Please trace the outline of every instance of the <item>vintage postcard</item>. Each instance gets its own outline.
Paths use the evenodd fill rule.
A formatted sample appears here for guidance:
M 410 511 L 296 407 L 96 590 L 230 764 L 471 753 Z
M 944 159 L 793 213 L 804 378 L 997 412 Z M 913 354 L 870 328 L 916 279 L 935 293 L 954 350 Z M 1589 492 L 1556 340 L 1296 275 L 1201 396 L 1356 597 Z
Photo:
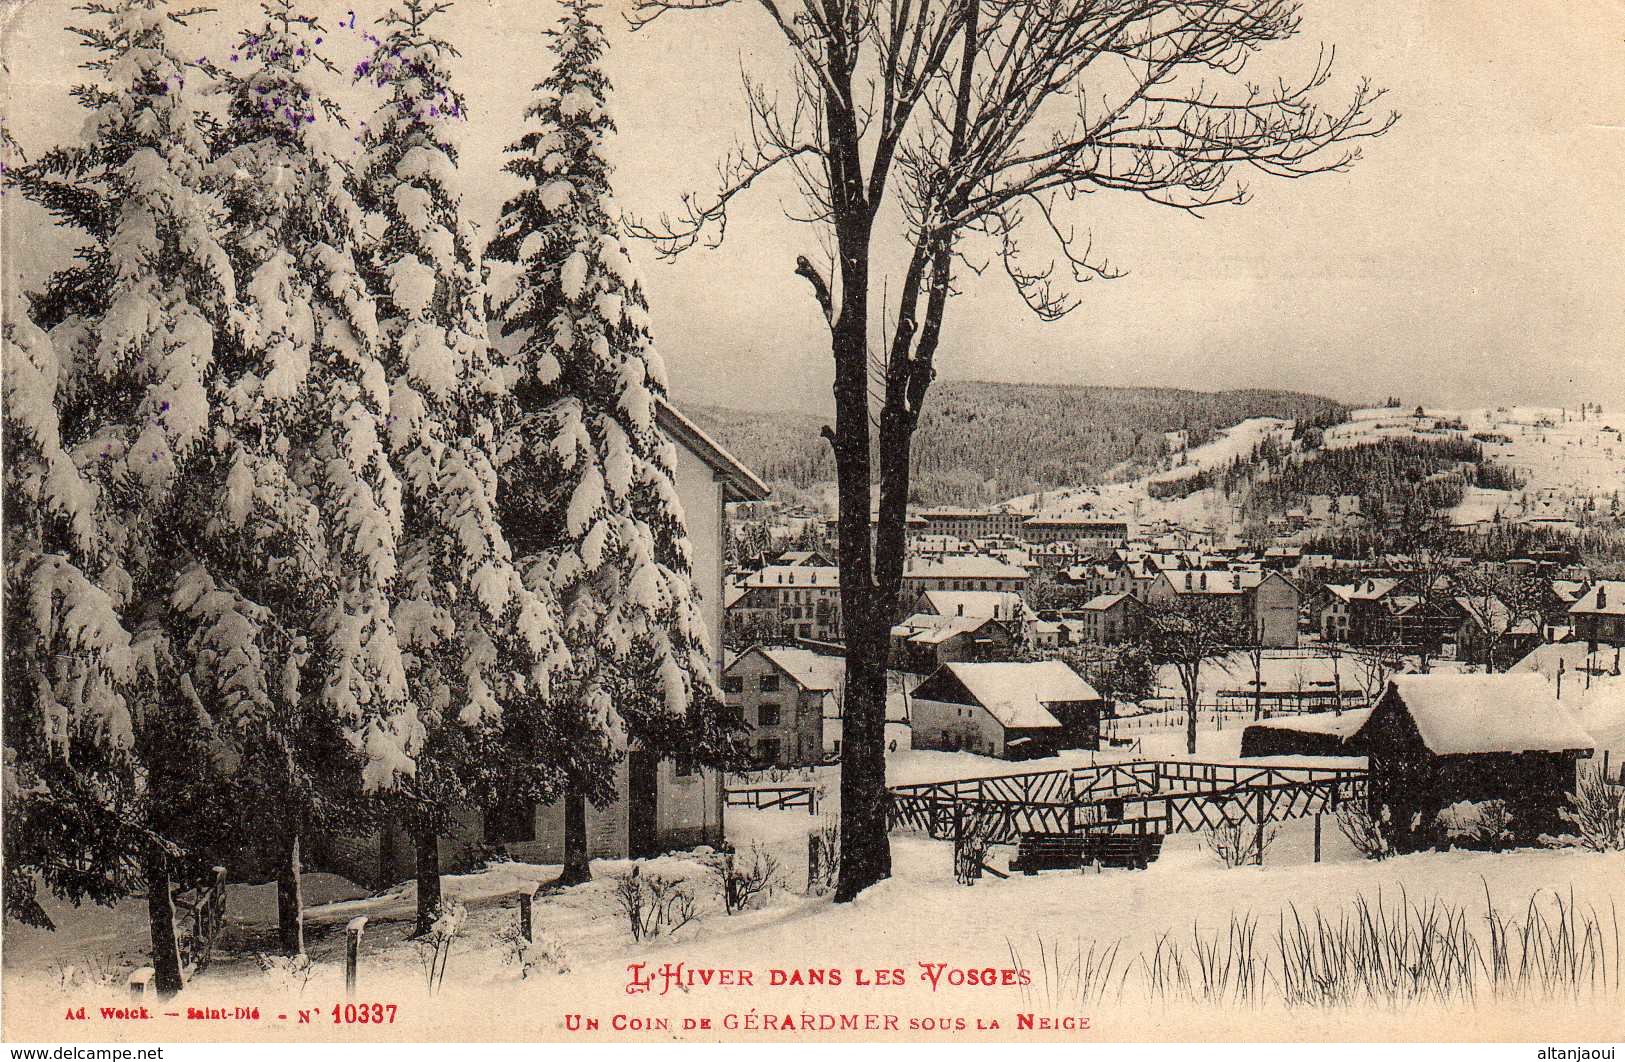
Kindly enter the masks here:
M 1625 11 L 1616 0 L 354 0 L 6 0 L 3 57 L 3 1037 L 13 1043 L 757 1042 L 1536 1041 L 1587 1059 L 1625 1037 Z

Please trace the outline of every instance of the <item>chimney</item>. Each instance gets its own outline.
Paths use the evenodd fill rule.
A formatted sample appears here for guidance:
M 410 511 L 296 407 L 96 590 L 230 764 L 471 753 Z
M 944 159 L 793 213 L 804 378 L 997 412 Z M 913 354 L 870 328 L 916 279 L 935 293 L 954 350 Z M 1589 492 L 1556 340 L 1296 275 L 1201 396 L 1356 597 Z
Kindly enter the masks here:
M 964 603 L 959 603 L 956 608 L 956 614 L 959 618 L 964 616 Z
M 1240 573 L 1233 573 L 1232 582 L 1232 588 L 1238 590 L 1241 588 L 1241 584 Z
M 1192 589 L 1192 576 L 1188 571 L 1185 575 L 1185 589 L 1188 591 Z
M 1598 609 L 1606 608 L 1607 604 L 1606 595 L 1606 586 L 1599 584 L 1597 592 L 1597 605 Z
M 1200 587 L 1203 591 L 1207 589 L 1207 575 L 1205 571 L 1200 575 Z

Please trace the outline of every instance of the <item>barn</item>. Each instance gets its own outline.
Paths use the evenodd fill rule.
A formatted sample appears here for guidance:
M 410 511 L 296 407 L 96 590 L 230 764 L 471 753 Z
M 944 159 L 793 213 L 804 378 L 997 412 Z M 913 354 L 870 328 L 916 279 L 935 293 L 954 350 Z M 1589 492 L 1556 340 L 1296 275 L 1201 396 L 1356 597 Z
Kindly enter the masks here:
M 1402 831 L 1398 841 L 1402 849 L 1420 847 L 1439 810 L 1459 801 L 1505 800 L 1513 819 L 1509 827 L 1519 841 L 1532 841 L 1542 832 L 1559 832 L 1563 825 L 1557 814 L 1575 785 L 1577 760 L 1591 756 L 1595 744 L 1540 676 L 1503 674 L 1428 674 L 1398 676 L 1391 680 L 1364 724 L 1348 741 L 1350 751 L 1370 757 L 1369 797 L 1374 810 L 1385 805 Z
M 1023 759 L 1050 755 L 1060 748 L 1097 748 L 1103 698 L 1064 662 L 1053 660 L 1037 662 L 944 663 L 912 692 L 911 717 L 914 749 L 965 750 L 1008 759 Z

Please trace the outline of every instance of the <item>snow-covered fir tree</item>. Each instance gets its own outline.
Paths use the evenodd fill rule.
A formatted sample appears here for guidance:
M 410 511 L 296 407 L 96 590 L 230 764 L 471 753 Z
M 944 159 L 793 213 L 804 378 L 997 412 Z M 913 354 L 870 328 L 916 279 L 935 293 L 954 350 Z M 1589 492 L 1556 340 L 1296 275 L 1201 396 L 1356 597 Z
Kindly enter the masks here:
M 550 588 L 558 597 L 573 666 L 567 689 L 557 689 L 556 718 L 579 736 L 564 763 L 570 790 L 566 800 L 566 882 L 586 880 L 585 802 L 609 796 L 615 759 L 629 738 L 651 751 L 715 761 L 725 753 L 710 653 L 690 569 L 689 545 L 673 479 L 675 452 L 654 419 L 666 389 L 664 366 L 651 341 L 645 304 L 618 233 L 603 145 L 615 128 L 606 102 L 611 87 L 599 66 L 605 40 L 590 3 L 572 0 L 548 40 L 556 64 L 526 111 L 527 130 L 509 147 L 506 168 L 526 183 L 506 204 L 486 257 L 507 264 L 496 299 L 503 356 L 517 408 L 503 447 L 503 525 L 532 586 Z
M 172 16 L 158 0 L 136 0 L 114 8 L 90 7 L 95 23 L 75 30 L 94 52 L 87 66 L 100 80 L 75 91 L 90 113 L 82 143 L 54 149 L 10 175 L 21 192 L 88 238 L 78 265 L 54 276 L 33 306 L 55 328 L 47 339 L 14 303 L 6 314 L 6 560 L 8 608 L 7 667 L 36 680 L 6 685 L 9 841 L 21 845 L 8 869 L 37 868 L 48 886 L 70 898 L 108 901 L 138 889 L 148 893 L 157 988 L 167 994 L 182 985 L 169 885 L 196 883 L 233 828 L 214 717 L 199 696 L 196 672 L 177 647 L 170 596 L 189 563 L 191 537 L 182 514 L 209 484 L 209 388 L 215 328 L 235 326 L 233 272 L 215 237 L 221 208 L 204 188 L 209 152 L 201 126 L 196 75 L 169 44 Z
M 361 794 L 388 792 L 412 773 L 423 730 L 408 704 L 407 677 L 389 599 L 402 516 L 401 487 L 389 461 L 384 434 L 390 399 L 375 308 L 357 260 L 362 222 L 345 160 L 355 141 L 321 84 L 338 73 L 319 54 L 325 30 L 290 0 L 268 0 L 260 27 L 243 33 L 222 69 L 229 102 L 213 173 L 229 210 L 227 245 L 249 322 L 221 351 L 221 447 L 228 455 L 219 517 L 210 524 L 220 579 L 201 580 L 187 591 L 199 615 L 239 594 L 261 608 L 221 617 L 219 649 L 279 666 L 239 701 L 235 721 L 243 740 L 245 777 L 257 782 L 253 798 L 276 831 L 282 944 L 290 953 L 301 950 L 300 840 L 311 827 L 357 828 Z
M 498 521 L 495 444 L 510 403 L 491 356 L 476 235 L 463 219 L 455 133 L 466 120 L 465 102 L 452 85 L 448 62 L 457 52 L 428 29 L 429 20 L 450 5 L 408 0 L 384 17 L 374 53 L 355 68 L 356 77 L 384 91 L 383 102 L 365 124 L 357 200 L 368 213 L 367 277 L 378 308 L 380 355 L 389 385 L 388 449 L 402 485 L 403 528 L 393 597 L 396 628 L 405 656 L 408 692 L 425 734 L 412 778 L 404 779 L 394 805 L 414 842 L 418 883 L 418 933 L 430 930 L 440 902 L 438 839 L 462 804 L 482 800 L 518 767 L 531 799 L 557 795 L 563 774 L 545 759 L 506 764 L 501 753 L 504 721 L 546 724 L 549 684 L 567 662 L 549 589 L 524 584 Z

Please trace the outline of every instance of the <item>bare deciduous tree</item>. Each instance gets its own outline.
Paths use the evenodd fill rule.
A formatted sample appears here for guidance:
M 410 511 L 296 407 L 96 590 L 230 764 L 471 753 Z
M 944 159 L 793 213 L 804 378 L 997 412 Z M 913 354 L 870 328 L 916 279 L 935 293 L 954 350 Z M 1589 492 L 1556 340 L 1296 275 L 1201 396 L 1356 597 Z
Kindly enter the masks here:
M 890 873 L 884 755 L 885 661 L 905 561 L 904 526 L 910 479 L 910 446 L 934 372 L 947 303 L 963 270 L 978 275 L 997 262 L 1033 313 L 1053 321 L 1077 306 L 1075 284 L 1120 275 L 1067 214 L 1080 195 L 1123 190 L 1192 214 L 1248 199 L 1243 172 L 1290 178 L 1343 169 L 1359 157 L 1358 140 L 1384 133 L 1395 116 L 1376 113 L 1383 92 L 1362 81 L 1331 110 L 1318 101 L 1332 74 L 1328 49 L 1301 80 L 1256 84 L 1243 77 L 1253 53 L 1299 33 L 1298 0 L 755 0 L 792 61 L 789 90 L 781 93 L 746 73 L 749 136 L 723 161 L 715 193 L 685 196 L 677 215 L 628 225 L 668 254 L 721 241 L 731 205 L 769 171 L 788 168 L 799 186 L 803 208 L 791 217 L 817 226 L 825 265 L 800 255 L 794 273 L 806 279 L 829 327 L 834 370 L 835 423 L 823 430 L 834 451 L 839 504 L 838 545 L 847 636 L 848 706 L 843 727 L 841 902 Z M 878 222 L 888 203 L 900 216 L 906 264 L 896 284 L 875 265 L 875 246 L 893 227 Z M 632 23 L 644 27 L 668 12 L 721 8 L 744 0 L 634 0 Z M 871 490 L 878 483 L 878 517 L 871 542 Z

